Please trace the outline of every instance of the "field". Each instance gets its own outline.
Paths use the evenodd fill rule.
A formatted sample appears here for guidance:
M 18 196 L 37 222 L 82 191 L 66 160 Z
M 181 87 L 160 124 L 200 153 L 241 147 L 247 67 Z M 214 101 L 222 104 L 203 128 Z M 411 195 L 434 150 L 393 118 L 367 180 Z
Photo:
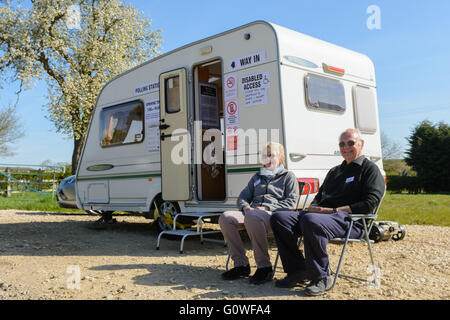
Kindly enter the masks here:
M 385 197 L 381 206 L 378 220 L 386 220 L 395 221 L 402 224 L 430 225 L 443 226 L 450 226 L 450 195 L 446 194 L 419 194 L 415 195 L 407 194 L 388 194 Z
M 68 209 L 60 208 L 56 202 L 56 195 L 54 199 L 51 198 L 52 196 L 51 192 L 47 192 L 48 197 L 50 198 L 46 198 L 36 193 L 13 193 L 10 197 L 0 196 L 0 209 L 33 210 L 60 213 L 80 213 L 84 211 L 75 209 Z
M 384 199 L 379 214 L 379 220 L 384 220 L 395 221 L 402 224 L 433 225 L 438 226 L 450 226 L 450 195 L 446 194 L 401 194 L 387 193 Z M 82 210 L 61 208 L 57 205 L 56 200 L 51 200 L 51 193 L 48 199 L 36 194 L 27 194 L 14 195 L 10 198 L 0 197 L 0 209 L 34 210 L 39 211 L 61 213 L 79 213 L 83 212 Z M 22 200 L 23 198 L 32 199 L 34 200 Z

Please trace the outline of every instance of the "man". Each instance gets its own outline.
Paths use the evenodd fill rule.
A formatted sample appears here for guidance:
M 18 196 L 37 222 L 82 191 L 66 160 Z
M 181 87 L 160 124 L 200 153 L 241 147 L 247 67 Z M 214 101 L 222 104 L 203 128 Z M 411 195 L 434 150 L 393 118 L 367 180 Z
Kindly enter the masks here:
M 339 148 L 344 161 L 339 165 L 330 170 L 311 205 L 307 211 L 295 212 L 277 212 L 272 215 L 270 221 L 278 247 L 284 270 L 287 274 L 286 278 L 276 281 L 275 286 L 289 288 L 307 280 L 311 280 L 304 292 L 308 295 L 321 295 L 331 287 L 332 282 L 328 272 L 329 262 L 326 246 L 330 239 L 338 237 L 345 237 L 345 232 L 350 223 L 348 214 L 355 213 L 372 213 L 381 200 L 385 189 L 384 179 L 379 169 L 374 163 L 362 156 L 362 150 L 365 144 L 358 129 L 348 129 L 339 136 Z M 361 238 L 363 234 L 363 224 L 355 221 L 351 231 L 351 238 Z M 298 248 L 297 241 L 299 236 L 303 236 L 305 258 Z

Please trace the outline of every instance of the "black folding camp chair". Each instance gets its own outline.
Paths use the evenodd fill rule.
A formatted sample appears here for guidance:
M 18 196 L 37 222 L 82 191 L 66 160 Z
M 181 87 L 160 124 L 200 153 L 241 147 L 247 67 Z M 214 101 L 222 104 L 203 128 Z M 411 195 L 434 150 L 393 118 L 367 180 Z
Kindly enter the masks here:
M 374 241 L 369 239 L 369 235 L 374 222 L 377 218 L 379 209 L 386 192 L 385 190 L 382 198 L 372 214 L 350 214 L 350 218 L 351 218 L 345 238 L 335 238 L 330 240 L 329 243 L 340 244 L 344 244 L 342 249 L 337 267 L 335 273 L 330 266 L 329 268 L 332 275 L 334 274 L 334 279 L 332 285 L 330 289 L 332 289 L 335 285 L 339 276 L 366 282 L 368 282 L 368 278 L 363 278 L 342 274 L 340 274 L 341 267 L 348 242 L 357 242 L 366 243 L 368 248 L 369 253 L 372 265 L 372 270 L 374 273 L 374 282 L 379 284 L 379 275 L 377 267 L 374 260 L 373 254 L 371 249 L 371 245 Z M 360 239 L 354 239 L 350 238 L 350 234 L 353 224 L 357 221 L 361 221 L 363 225 L 364 231 L 364 236 Z
M 297 210 L 301 197 L 301 196 L 306 185 L 308 186 L 308 191 L 306 194 L 306 196 L 301 210 L 304 210 L 306 206 L 308 198 L 310 194 L 311 190 L 311 185 L 307 182 L 299 181 L 299 197 L 297 201 L 296 208 L 295 210 Z M 273 267 L 272 276 L 273 277 L 276 271 L 277 266 L 279 258 L 279 253 L 277 248 L 277 253 Z M 228 270 L 229 263 L 231 256 L 229 253 L 228 256 L 225 268 L 227 272 Z M 273 236 L 273 232 L 268 232 L 267 234 L 268 238 L 269 236 Z

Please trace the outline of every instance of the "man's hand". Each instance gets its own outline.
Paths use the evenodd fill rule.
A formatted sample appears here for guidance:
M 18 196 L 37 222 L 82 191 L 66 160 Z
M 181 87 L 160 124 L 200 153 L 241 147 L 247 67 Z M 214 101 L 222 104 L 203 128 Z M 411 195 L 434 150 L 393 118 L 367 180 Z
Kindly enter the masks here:
M 308 212 L 315 213 L 329 214 L 333 213 L 333 208 L 328 208 L 316 206 L 311 206 L 308 208 Z
M 264 206 L 260 206 L 256 207 L 256 209 L 268 211 L 268 208 Z
M 314 213 L 331 214 L 333 213 L 333 208 L 329 208 L 316 206 L 310 206 L 308 210 L 308 212 Z M 350 206 L 344 206 L 336 208 L 336 211 L 345 211 L 349 213 L 352 213 Z

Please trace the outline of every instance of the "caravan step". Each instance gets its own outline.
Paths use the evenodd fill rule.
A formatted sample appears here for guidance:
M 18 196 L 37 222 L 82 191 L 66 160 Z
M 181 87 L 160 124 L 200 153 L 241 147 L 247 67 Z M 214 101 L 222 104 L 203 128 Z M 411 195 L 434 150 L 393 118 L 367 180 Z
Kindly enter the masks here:
M 202 225 L 203 227 L 203 219 L 213 217 L 219 216 L 223 213 L 198 212 L 188 213 L 180 213 L 175 216 L 173 223 L 173 230 L 168 230 L 162 231 L 158 236 L 157 244 L 156 249 L 159 250 L 160 248 L 160 242 L 162 235 L 166 234 L 167 235 L 177 236 L 181 237 L 180 253 L 183 253 L 184 240 L 189 236 L 195 236 L 199 235 L 202 245 L 204 241 L 217 242 L 225 245 L 225 240 L 220 240 L 208 238 L 205 238 L 204 235 L 209 234 L 219 234 L 222 232 L 219 230 L 212 230 L 204 231 Z M 197 226 L 196 230 L 192 229 L 188 230 L 176 229 L 176 221 L 179 216 L 198 217 L 197 222 Z

